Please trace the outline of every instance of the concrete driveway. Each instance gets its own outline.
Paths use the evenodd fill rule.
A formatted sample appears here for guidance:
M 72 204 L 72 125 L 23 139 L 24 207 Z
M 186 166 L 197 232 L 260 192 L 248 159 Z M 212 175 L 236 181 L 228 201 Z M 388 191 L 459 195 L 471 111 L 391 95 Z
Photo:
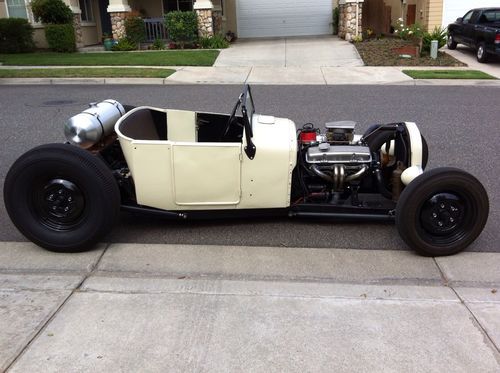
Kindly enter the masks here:
M 261 66 L 270 67 L 344 67 L 363 66 L 363 62 L 359 56 L 355 47 L 350 43 L 333 36 L 320 36 L 318 37 L 304 37 L 261 39 L 242 39 L 232 44 L 230 48 L 222 50 L 214 66 L 219 67 L 257 67 Z
M 470 68 L 483 71 L 495 77 L 500 79 L 500 57 L 491 57 L 487 63 L 479 63 L 476 59 L 475 51 L 474 50 L 463 45 L 458 45 L 456 50 L 450 50 L 445 47 L 442 50 L 450 55 L 463 62 L 467 64 Z

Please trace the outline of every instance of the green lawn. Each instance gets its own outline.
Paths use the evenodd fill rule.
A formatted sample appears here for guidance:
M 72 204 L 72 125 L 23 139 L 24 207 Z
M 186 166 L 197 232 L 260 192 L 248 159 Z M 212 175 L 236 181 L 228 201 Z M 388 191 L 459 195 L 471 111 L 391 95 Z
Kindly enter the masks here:
M 217 50 L 170 50 L 168 51 L 119 52 L 87 53 L 58 53 L 48 52 L 17 54 L 0 54 L 0 61 L 5 65 L 34 66 L 212 66 L 219 53 Z
M 403 70 L 403 74 L 404 73 L 415 79 L 497 79 L 490 75 L 480 71 L 474 70 Z
M 84 78 L 89 78 L 93 77 L 98 78 L 103 77 L 108 78 L 129 77 L 152 78 L 165 78 L 176 71 L 169 69 L 135 68 L 51 68 L 46 69 L 0 69 L 0 78 Z

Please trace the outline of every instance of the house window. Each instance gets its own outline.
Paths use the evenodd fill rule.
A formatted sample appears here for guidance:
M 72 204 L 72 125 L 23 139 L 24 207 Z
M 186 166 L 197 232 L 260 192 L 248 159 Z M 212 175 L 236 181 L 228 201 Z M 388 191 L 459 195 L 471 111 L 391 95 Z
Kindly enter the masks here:
M 93 22 L 94 20 L 92 9 L 92 1 L 90 0 L 79 0 L 79 4 L 81 11 L 81 18 L 82 22 Z
M 193 9 L 193 4 L 194 0 L 165 0 L 163 1 L 164 7 L 164 12 L 167 13 L 167 12 L 180 10 L 181 11 L 192 11 Z
M 28 16 L 25 1 L 23 0 L 7 0 L 7 6 L 8 10 L 9 18 L 21 18 L 28 19 Z

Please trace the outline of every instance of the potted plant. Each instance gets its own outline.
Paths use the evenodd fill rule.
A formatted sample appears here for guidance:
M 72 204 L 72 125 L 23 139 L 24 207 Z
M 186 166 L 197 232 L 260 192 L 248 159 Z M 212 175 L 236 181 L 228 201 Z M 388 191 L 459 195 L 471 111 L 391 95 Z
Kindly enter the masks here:
M 111 51 L 114 43 L 113 39 L 111 35 L 107 33 L 103 33 L 102 38 L 103 43 L 105 51 Z

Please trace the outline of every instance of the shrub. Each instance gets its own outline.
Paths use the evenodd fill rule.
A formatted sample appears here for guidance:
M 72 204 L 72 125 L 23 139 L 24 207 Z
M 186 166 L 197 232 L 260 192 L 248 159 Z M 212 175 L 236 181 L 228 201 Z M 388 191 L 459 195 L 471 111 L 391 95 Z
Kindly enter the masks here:
M 175 11 L 165 14 L 165 22 L 167 30 L 170 38 L 173 42 L 181 44 L 180 45 L 182 49 L 186 43 L 192 43 L 196 39 L 198 26 L 197 23 L 197 16 L 195 12 L 191 11 L 186 12 L 180 11 Z
M 433 40 L 437 40 L 438 42 L 438 46 L 439 48 L 443 47 L 446 43 L 447 37 L 447 30 L 441 27 L 436 26 L 432 32 L 431 33 L 427 32 L 424 33 L 422 43 L 422 51 L 429 52 L 430 52 L 431 46 L 431 41 Z
M 74 52 L 76 48 L 75 47 L 75 34 L 74 29 L 72 24 L 49 24 L 45 26 L 45 35 L 49 46 L 53 51 L 60 52 Z
M 3 19 L 0 19 L 0 53 L 13 53 L 28 52 L 34 50 L 33 33 L 33 28 L 26 19 L 18 18 L 7 18 Z
M 153 43 L 151 48 L 154 50 L 162 50 L 166 49 L 166 47 L 165 43 L 162 39 L 158 38 L 156 39 L 155 39 Z
M 417 23 L 413 25 L 409 26 L 405 26 L 402 18 L 398 18 L 398 23 L 396 26 L 394 30 L 394 34 L 398 35 L 403 40 L 418 39 L 422 37 L 424 33 L 424 28 Z
M 339 18 L 339 8 L 337 7 L 335 7 L 333 11 L 332 22 L 333 35 L 337 35 L 338 34 Z
M 229 43 L 224 36 L 218 34 L 211 37 L 203 37 L 199 38 L 199 43 L 201 48 L 206 49 L 222 49 L 227 48 L 229 47 Z
M 146 34 L 145 25 L 143 19 L 137 16 L 130 16 L 125 21 L 125 27 L 127 39 L 133 43 L 137 45 L 146 40 Z
M 118 44 L 113 45 L 112 50 L 113 51 L 131 51 L 136 49 L 137 47 L 137 45 L 132 41 L 127 38 L 122 38 L 116 43 Z
M 31 0 L 31 7 L 35 21 L 40 22 L 44 24 L 68 24 L 73 22 L 73 14 L 70 8 L 61 0 Z

